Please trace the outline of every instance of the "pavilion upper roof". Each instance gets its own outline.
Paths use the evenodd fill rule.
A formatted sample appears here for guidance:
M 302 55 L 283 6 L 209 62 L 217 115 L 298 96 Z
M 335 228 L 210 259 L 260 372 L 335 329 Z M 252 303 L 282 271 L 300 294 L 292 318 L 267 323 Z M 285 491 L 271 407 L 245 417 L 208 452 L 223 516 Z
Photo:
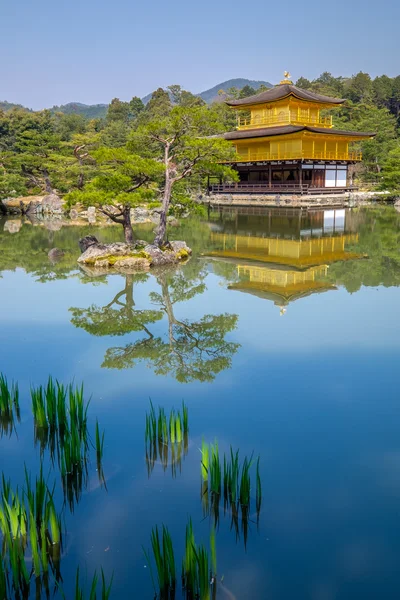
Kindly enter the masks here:
M 279 84 L 279 85 L 255 95 L 241 99 L 226 101 L 226 104 L 233 107 L 242 107 L 257 104 L 264 104 L 280 100 L 291 95 L 301 100 L 322 104 L 337 105 L 344 103 L 344 99 L 333 98 L 302 89 L 292 84 Z

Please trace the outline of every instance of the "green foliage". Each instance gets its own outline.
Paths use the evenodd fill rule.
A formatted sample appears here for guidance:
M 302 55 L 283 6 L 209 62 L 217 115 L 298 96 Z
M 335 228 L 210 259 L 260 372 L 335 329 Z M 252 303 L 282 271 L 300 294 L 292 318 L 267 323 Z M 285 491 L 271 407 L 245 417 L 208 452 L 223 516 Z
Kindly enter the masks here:
M 397 146 L 390 151 L 388 153 L 383 163 L 383 168 L 382 177 L 381 188 L 385 190 L 394 190 L 398 192 L 400 191 L 400 146 L 398 143 Z
M 249 85 L 245 85 L 240 91 L 238 97 L 241 99 L 249 97 L 256 94 L 257 92 L 260 93 L 260 91 L 258 90 L 256 91 L 253 87 Z
M 134 207 L 145 201 L 150 200 L 156 196 L 151 184 L 163 170 L 155 160 L 144 158 L 130 152 L 128 148 L 111 148 L 101 147 L 93 153 L 98 169 L 97 175 L 85 187 L 83 191 L 76 190 L 68 194 L 66 198 L 68 205 L 72 206 L 78 202 L 86 206 L 96 206 L 102 208 L 106 206 L 115 207 L 120 210 L 129 207 Z

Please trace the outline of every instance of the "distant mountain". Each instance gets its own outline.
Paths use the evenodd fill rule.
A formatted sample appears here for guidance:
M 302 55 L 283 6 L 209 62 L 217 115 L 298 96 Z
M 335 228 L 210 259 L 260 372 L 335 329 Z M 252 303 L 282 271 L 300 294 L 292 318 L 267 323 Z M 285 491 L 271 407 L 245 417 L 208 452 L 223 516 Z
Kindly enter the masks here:
M 267 87 L 273 87 L 271 83 L 264 81 L 260 81 L 250 80 L 243 78 L 238 78 L 234 79 L 231 79 L 224 82 L 220 83 L 215 86 L 196 95 L 201 97 L 206 103 L 210 103 L 214 101 L 219 98 L 218 92 L 222 90 L 225 91 L 233 87 L 235 87 L 240 90 L 247 85 L 257 90 L 261 85 L 265 85 Z M 143 103 L 147 104 L 151 98 L 153 94 L 149 94 L 142 99 Z
M 94 119 L 105 118 L 107 112 L 108 104 L 102 104 L 88 105 L 80 103 L 74 102 L 59 106 L 54 106 L 50 109 L 52 113 L 59 112 L 66 114 L 76 114 L 81 115 L 89 119 Z
M 256 91 L 260 86 L 264 85 L 267 87 L 273 87 L 271 83 L 264 81 L 257 81 L 241 78 L 231 79 L 224 82 L 218 84 L 212 88 L 209 89 L 198 94 L 206 103 L 212 102 L 218 98 L 218 93 L 220 90 L 227 91 L 229 88 L 234 87 L 241 89 L 247 85 L 254 88 Z

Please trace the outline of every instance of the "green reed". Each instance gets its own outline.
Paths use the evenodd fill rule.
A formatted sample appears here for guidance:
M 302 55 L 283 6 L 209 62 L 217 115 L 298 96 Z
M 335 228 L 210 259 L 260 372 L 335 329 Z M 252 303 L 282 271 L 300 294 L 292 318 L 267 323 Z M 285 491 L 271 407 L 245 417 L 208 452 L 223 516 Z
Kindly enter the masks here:
M 197 560 L 195 550 L 195 541 L 191 519 L 190 518 L 186 526 L 185 539 L 185 552 L 182 564 L 182 581 L 187 594 L 191 594 L 194 595 L 198 585 Z
M 197 547 L 191 518 L 189 518 L 185 532 L 185 548 L 182 563 L 182 584 L 184 599 L 189 600 L 210 600 L 210 590 L 213 589 L 215 599 L 216 589 L 216 552 L 215 529 L 212 530 L 210 538 L 211 560 L 210 565 L 210 552 L 202 545 Z M 175 560 L 172 540 L 167 528 L 163 525 L 161 537 L 157 526 L 151 531 L 152 560 L 150 560 L 150 552 L 143 549 L 148 564 L 150 568 L 150 573 L 155 592 L 155 598 L 159 600 L 171 600 L 175 599 L 176 583 Z M 157 583 L 153 575 L 153 563 L 155 564 L 157 575 Z
M 6 567 L 3 561 L 3 558 L 0 553 L 0 598 L 4 599 L 6 600 L 8 596 L 7 591 L 7 572 Z
M 29 534 L 31 547 L 32 551 L 33 560 L 34 572 L 35 577 L 39 577 L 41 573 L 41 569 L 40 548 L 37 529 L 34 516 L 32 512 L 30 512 Z
M 229 455 L 224 454 L 221 471 L 221 463 L 217 442 L 208 446 L 203 439 L 201 453 L 201 475 L 202 479 L 201 492 L 203 514 L 212 516 L 215 528 L 219 522 L 219 507 L 222 488 L 221 479 L 223 486 L 224 512 L 230 510 L 232 518 L 231 527 L 235 530 L 237 539 L 239 535 L 239 510 L 241 514 L 241 523 L 244 540 L 246 545 L 248 532 L 252 494 L 255 490 L 257 520 L 258 524 L 262 498 L 262 491 L 259 467 L 259 457 L 256 462 L 255 477 L 255 487 L 252 472 L 252 468 L 254 464 L 253 456 L 245 457 L 241 463 L 238 450 L 234 453 L 231 447 Z
M 18 385 L 13 383 L 9 386 L 7 379 L 3 374 L 0 374 L 0 413 L 12 413 L 14 408 L 19 412 L 19 392 Z
M 185 552 L 182 564 L 182 582 L 185 598 L 189 600 L 196 598 L 200 600 L 209 600 L 210 596 L 210 586 L 215 586 L 216 576 L 216 551 L 215 528 L 212 529 L 210 537 L 211 567 L 209 553 L 203 545 L 197 546 L 195 540 L 191 518 L 189 518 L 185 534 Z
M 99 424 L 98 425 L 98 420 L 96 418 L 95 440 L 96 450 L 96 454 L 98 462 L 101 462 L 103 456 L 104 444 L 105 432 L 100 433 Z
M 19 423 L 20 419 L 19 392 L 18 385 L 13 383 L 9 385 L 6 378 L 3 374 L 0 374 L 0 434 L 11 435 L 14 428 L 14 418 L 16 417 Z
M 258 456 L 256 467 L 256 505 L 257 517 L 259 517 L 260 509 L 261 511 L 262 493 L 261 480 L 259 470 L 259 463 L 260 459 Z
M 143 549 L 149 566 L 155 592 L 159 594 L 159 598 L 165 600 L 174 598 L 176 585 L 176 572 L 174 551 L 171 537 L 167 528 L 163 524 L 162 529 L 162 538 L 160 538 L 157 526 L 152 529 L 151 538 L 152 555 L 156 566 L 158 584 L 156 587 L 153 575 L 152 566 L 149 553 Z
M 84 398 L 83 386 L 63 385 L 49 377 L 47 385 L 31 389 L 32 404 L 35 426 L 35 442 L 40 442 L 41 456 L 48 447 L 52 464 L 57 461 L 60 471 L 65 499 L 73 511 L 75 501 L 79 500 L 83 485 L 87 483 L 88 475 L 87 465 L 89 458 L 89 437 L 87 425 L 87 416 L 89 404 Z M 104 433 L 102 436 L 96 423 L 96 450 L 97 458 L 103 454 Z M 100 478 L 105 481 L 104 474 L 101 468 Z
M 61 532 L 61 517 L 57 515 L 53 499 L 53 492 L 48 487 L 44 479 L 42 468 L 33 485 L 25 468 L 25 487 L 20 492 L 18 488 L 13 492 L 9 481 L 2 476 L 2 490 L 0 506 L 0 528 L 3 538 L 3 556 L 7 557 L 15 592 L 25 593 L 29 583 L 31 575 L 28 571 L 25 559 L 26 550 L 30 547 L 32 557 L 33 569 L 29 569 L 37 579 L 48 572 L 50 563 L 54 568 L 59 560 L 62 539 Z
M 159 406 L 157 413 L 150 399 L 150 412 L 146 413 L 145 428 L 145 447 L 146 461 L 149 477 L 156 462 L 160 461 L 165 471 L 170 463 L 172 474 L 175 478 L 178 466 L 181 470 L 182 457 L 187 455 L 188 449 L 188 410 L 184 402 L 182 405 L 182 411 L 173 409 L 167 414 L 163 408 Z
M 210 579 L 209 560 L 209 556 L 207 550 L 201 545 L 200 547 L 194 550 L 196 556 L 198 575 L 198 588 L 197 597 L 201 600 L 209 600 L 210 596 Z
M 113 575 L 110 582 L 111 583 L 107 584 L 104 575 L 103 569 L 101 569 L 101 600 L 108 600 L 110 596 L 113 579 Z M 85 600 L 86 596 L 80 580 L 80 571 L 78 566 L 75 581 L 74 600 Z M 95 572 L 92 579 L 90 589 L 89 596 L 89 600 L 97 600 L 97 591 L 99 578 L 98 577 L 97 572 Z M 64 599 L 65 597 L 63 593 Z
M 202 440 L 202 444 L 201 453 L 202 457 L 201 462 L 201 471 L 203 480 L 207 480 L 208 482 L 209 474 L 209 469 L 210 465 L 209 460 L 209 447 L 207 443 L 206 444 L 203 438 Z

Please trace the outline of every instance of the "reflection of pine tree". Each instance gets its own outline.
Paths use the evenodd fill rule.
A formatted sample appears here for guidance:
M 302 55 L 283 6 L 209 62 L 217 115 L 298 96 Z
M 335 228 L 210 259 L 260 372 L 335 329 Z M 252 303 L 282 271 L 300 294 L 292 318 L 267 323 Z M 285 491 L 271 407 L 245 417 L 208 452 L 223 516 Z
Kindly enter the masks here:
M 220 315 L 205 314 L 199 321 L 177 320 L 174 311 L 174 305 L 179 302 L 187 301 L 206 290 L 202 274 L 197 274 L 193 279 L 187 279 L 185 271 L 179 271 L 173 275 L 163 272 L 156 277 L 160 287 L 160 293 L 152 293 L 150 297 L 153 303 L 159 307 L 158 315 L 164 313 L 167 317 L 168 329 L 166 338 L 150 336 L 146 338 L 122 347 L 116 347 L 108 349 L 102 366 L 108 368 L 126 368 L 133 367 L 137 361 L 144 361 L 153 368 L 156 374 L 165 375 L 171 373 L 179 382 L 200 381 L 212 381 L 219 372 L 230 367 L 232 355 L 237 351 L 239 344 L 225 341 L 225 335 L 236 328 L 238 316 L 225 313 Z
M 75 308 L 70 308 L 70 312 L 73 314 L 71 321 L 76 327 L 82 328 L 89 333 L 96 336 L 102 336 L 106 335 L 115 336 L 119 336 L 136 331 L 144 331 L 150 340 L 153 336 L 147 326 L 161 319 L 163 313 L 159 310 L 140 310 L 136 309 L 133 295 L 133 287 L 135 282 L 147 280 L 148 274 L 141 274 L 139 275 L 126 275 L 125 286 L 106 306 L 100 307 L 93 305 L 87 309 Z

